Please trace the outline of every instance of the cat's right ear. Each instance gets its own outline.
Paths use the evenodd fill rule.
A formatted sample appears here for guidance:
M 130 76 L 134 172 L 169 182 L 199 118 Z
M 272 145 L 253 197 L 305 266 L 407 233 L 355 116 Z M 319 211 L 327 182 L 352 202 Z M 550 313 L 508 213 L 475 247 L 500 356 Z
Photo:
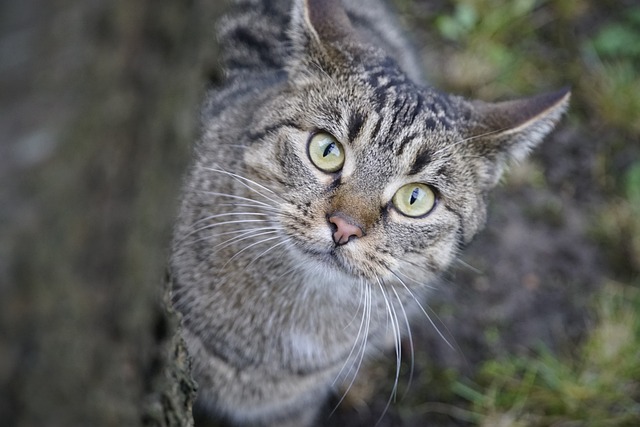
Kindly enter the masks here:
M 340 0 L 294 0 L 291 23 L 289 30 L 289 34 L 293 47 L 292 57 L 288 68 L 295 72 L 309 72 L 319 67 L 326 72 L 330 71 L 337 63 L 342 61 L 349 50 L 358 44 L 358 36 L 352 25 Z
M 469 102 L 468 131 L 468 147 L 473 150 L 474 155 L 485 160 L 481 175 L 483 184 L 489 187 L 495 186 L 508 163 L 524 159 L 532 148 L 539 144 L 543 139 L 555 126 L 567 109 L 571 93 L 569 87 L 558 91 L 516 100 L 493 103 L 478 101 Z

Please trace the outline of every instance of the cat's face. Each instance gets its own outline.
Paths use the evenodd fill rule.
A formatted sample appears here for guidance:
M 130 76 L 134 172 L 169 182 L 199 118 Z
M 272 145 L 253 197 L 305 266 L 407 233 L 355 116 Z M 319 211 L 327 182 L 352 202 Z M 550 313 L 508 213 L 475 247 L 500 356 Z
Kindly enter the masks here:
M 251 178 L 274 190 L 283 201 L 273 218 L 291 243 L 289 248 L 310 270 L 337 272 L 374 281 L 395 279 L 424 283 L 450 263 L 459 249 L 472 238 L 485 221 L 485 193 L 497 183 L 507 160 L 521 158 L 550 131 L 566 107 L 568 91 L 507 103 L 488 104 L 439 93 L 412 83 L 390 57 L 354 36 L 344 16 L 329 17 L 325 11 L 299 10 L 293 21 L 292 37 L 294 46 L 287 84 L 259 109 L 254 126 L 265 131 L 256 133 L 244 155 L 245 163 Z M 340 20 L 341 27 L 331 26 Z
M 253 179 L 277 192 L 284 202 L 279 205 L 283 215 L 273 216 L 292 243 L 290 248 L 309 268 L 321 267 L 374 281 L 395 278 L 405 281 L 426 281 L 449 264 L 462 244 L 467 241 L 484 220 L 483 184 L 476 163 L 463 149 L 465 138 L 459 131 L 459 110 L 454 111 L 448 98 L 415 86 L 390 62 L 386 60 L 383 74 L 379 64 L 335 78 L 319 72 L 314 79 L 307 75 L 301 86 L 295 81 L 268 105 L 262 118 L 265 123 L 273 123 L 276 117 L 286 117 L 286 124 L 278 127 L 253 144 L 245 153 L 245 161 Z

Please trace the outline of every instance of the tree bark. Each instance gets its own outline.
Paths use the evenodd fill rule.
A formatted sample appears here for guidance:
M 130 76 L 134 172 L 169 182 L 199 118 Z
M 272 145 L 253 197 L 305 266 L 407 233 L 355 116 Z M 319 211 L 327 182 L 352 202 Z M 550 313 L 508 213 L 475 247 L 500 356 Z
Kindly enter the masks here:
M 221 2 L 200 0 L 133 1 L 115 0 L 28 0 L 0 3 L 0 235 L 0 419 L 5 426 L 183 426 L 192 424 L 191 407 L 195 387 L 188 373 L 188 360 L 176 332 L 177 319 L 165 309 L 164 266 L 181 177 L 197 127 L 198 105 L 206 79 L 216 75 L 213 23 Z

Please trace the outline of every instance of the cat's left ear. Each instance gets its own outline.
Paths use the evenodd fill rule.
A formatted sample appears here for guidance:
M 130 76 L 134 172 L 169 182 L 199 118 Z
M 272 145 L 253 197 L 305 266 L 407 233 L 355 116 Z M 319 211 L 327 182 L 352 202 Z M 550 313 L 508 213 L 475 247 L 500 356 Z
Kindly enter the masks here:
M 293 55 L 290 66 L 296 69 L 310 69 L 310 65 L 314 67 L 329 68 L 337 62 L 345 59 L 344 54 L 352 47 L 358 45 L 358 36 L 352 25 L 340 0 L 294 0 L 291 23 L 289 30 L 289 34 L 293 47 Z
M 551 131 L 567 109 L 571 93 L 569 87 L 558 91 L 523 99 L 494 103 L 475 101 L 469 103 L 470 118 L 467 133 L 468 146 L 478 155 L 485 159 L 490 161 L 491 165 L 482 174 L 488 187 L 492 187 L 497 183 L 505 166 L 510 162 L 523 160 L 532 148 L 539 144 L 547 134 Z

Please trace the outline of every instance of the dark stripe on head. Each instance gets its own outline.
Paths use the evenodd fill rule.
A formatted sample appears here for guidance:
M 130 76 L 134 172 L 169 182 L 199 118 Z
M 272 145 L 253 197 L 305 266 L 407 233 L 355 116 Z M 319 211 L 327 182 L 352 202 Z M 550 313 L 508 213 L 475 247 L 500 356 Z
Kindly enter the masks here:
M 430 150 L 425 150 L 419 153 L 414 162 L 409 172 L 409 176 L 415 174 L 422 170 L 431 160 L 431 154 Z
M 348 126 L 348 138 L 350 142 L 354 141 L 359 134 L 361 130 L 364 123 L 364 117 L 361 113 L 356 112 L 351 115 Z
M 410 134 L 412 135 L 405 136 L 402 141 L 398 144 L 396 151 L 396 156 L 401 156 L 406 148 L 412 140 L 416 138 L 416 134 Z
M 404 121 L 404 117 L 406 116 L 406 99 L 399 97 L 394 101 L 393 110 L 394 108 L 395 112 L 391 122 L 391 126 L 392 128 L 403 125 L 405 123 L 398 123 L 398 119 Z
M 441 166 L 436 173 L 439 176 L 446 176 L 449 174 L 449 170 L 447 166 Z
M 376 139 L 380 131 L 380 130 L 383 120 L 382 116 L 380 116 L 379 115 L 378 120 L 374 128 L 372 135 L 371 134 L 372 139 Z
M 374 110 L 379 114 L 384 107 L 386 103 L 387 99 L 387 94 L 388 88 L 391 84 L 385 85 L 387 86 L 378 87 L 374 85 L 374 89 L 375 101 Z
M 403 85 L 406 80 L 404 76 L 393 69 L 385 68 L 377 68 L 370 73 L 366 78 L 367 83 L 372 87 L 377 105 L 374 107 L 378 113 L 386 104 L 389 96 L 398 92 L 392 89 L 394 88 Z
M 428 130 L 435 130 L 437 123 L 433 118 L 429 118 L 425 121 L 425 125 Z
M 296 123 L 287 119 L 280 122 L 273 123 L 268 126 L 261 129 L 257 129 L 249 133 L 252 142 L 255 141 L 260 140 L 266 136 L 266 135 L 278 130 L 283 127 L 287 127 L 302 131 L 302 128 Z
M 414 123 L 416 118 L 421 111 L 422 110 L 423 102 L 423 98 L 421 94 L 420 93 L 416 93 L 416 101 L 412 111 L 411 115 L 408 119 L 408 123 L 412 124 Z

